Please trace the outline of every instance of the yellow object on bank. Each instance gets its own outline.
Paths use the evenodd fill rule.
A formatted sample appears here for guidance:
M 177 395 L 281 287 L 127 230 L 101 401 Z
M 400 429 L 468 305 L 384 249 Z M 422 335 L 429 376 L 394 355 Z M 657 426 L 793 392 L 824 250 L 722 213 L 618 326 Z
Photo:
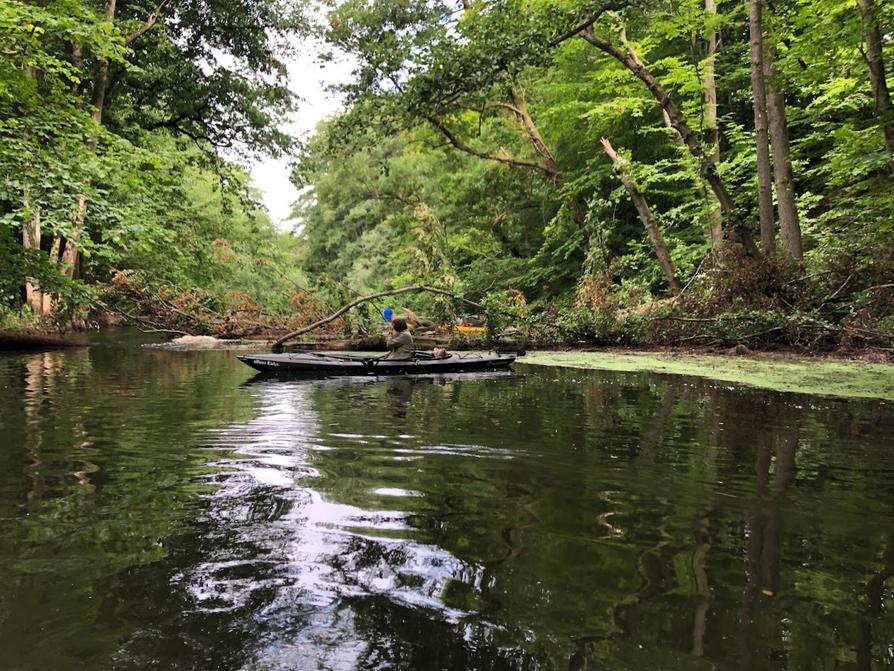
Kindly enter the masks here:
M 460 325 L 456 328 L 462 333 L 475 334 L 480 334 L 485 333 L 486 329 L 485 327 L 473 326 L 464 325 Z

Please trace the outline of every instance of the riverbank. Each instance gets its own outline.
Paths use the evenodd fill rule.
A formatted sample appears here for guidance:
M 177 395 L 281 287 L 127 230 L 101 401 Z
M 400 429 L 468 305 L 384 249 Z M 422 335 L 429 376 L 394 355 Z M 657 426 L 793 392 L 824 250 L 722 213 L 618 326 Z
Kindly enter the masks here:
M 650 372 L 691 376 L 780 391 L 850 398 L 873 398 L 894 402 L 894 364 L 857 358 L 826 357 L 774 352 L 749 352 L 745 355 L 729 353 L 706 353 L 689 349 L 653 351 L 615 350 L 605 349 L 598 351 L 570 350 L 532 350 L 518 362 L 522 364 L 630 372 Z M 90 342 L 81 337 L 73 338 L 5 331 L 0 339 L 0 349 L 50 349 L 62 346 L 84 346 Z M 172 349 L 260 349 L 270 342 L 262 340 L 223 340 L 210 337 L 187 336 L 157 346 Z M 315 344 L 329 350 L 335 344 L 344 345 L 350 341 Z M 377 349 L 368 345 L 364 349 Z
M 689 351 L 666 352 L 604 351 L 595 352 L 575 351 L 532 351 L 519 361 L 525 364 L 633 372 L 651 372 L 693 376 L 773 390 L 827 396 L 858 398 L 873 398 L 894 401 L 894 364 L 842 359 L 797 357 L 775 354 L 726 355 L 693 353 Z
M 87 344 L 83 339 L 73 336 L 63 337 L 50 333 L 34 333 L 22 331 L 10 331 L 0 330 L 0 350 L 17 350 L 34 349 L 38 350 L 71 347 L 82 347 Z

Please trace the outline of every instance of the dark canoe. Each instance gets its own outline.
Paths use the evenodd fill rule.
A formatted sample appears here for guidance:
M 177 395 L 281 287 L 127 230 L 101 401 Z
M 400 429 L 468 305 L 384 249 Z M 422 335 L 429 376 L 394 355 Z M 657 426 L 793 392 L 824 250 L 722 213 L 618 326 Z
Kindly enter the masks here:
M 300 352 L 279 354 L 251 354 L 237 356 L 239 360 L 257 370 L 264 372 L 291 372 L 358 375 L 413 374 L 451 372 L 467 372 L 487 370 L 506 369 L 516 360 L 517 354 L 452 354 L 445 358 L 437 359 L 423 353 L 412 360 L 387 360 L 377 357 L 366 357 L 344 353 Z

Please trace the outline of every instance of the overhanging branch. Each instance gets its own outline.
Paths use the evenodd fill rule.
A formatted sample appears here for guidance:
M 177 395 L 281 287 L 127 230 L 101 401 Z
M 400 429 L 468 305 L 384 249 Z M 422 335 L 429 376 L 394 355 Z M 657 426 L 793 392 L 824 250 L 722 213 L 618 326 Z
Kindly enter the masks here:
M 347 304 L 327 317 L 307 326 L 285 335 L 275 342 L 272 347 L 273 350 L 281 350 L 284 343 L 298 336 L 318 328 L 336 319 L 354 307 L 368 301 L 387 296 L 391 296 L 414 292 L 427 292 L 446 296 L 481 309 L 486 309 L 483 305 L 456 295 L 443 289 L 422 285 L 383 291 L 360 297 Z
M 538 170 L 552 177 L 555 173 L 546 165 L 532 160 L 510 156 L 503 154 L 481 151 L 467 144 L 457 137 L 445 124 L 435 117 L 427 115 L 425 118 L 438 130 L 443 134 L 452 146 L 464 152 L 478 157 L 484 159 L 501 162 L 520 167 Z
M 580 34 L 592 26 L 605 12 L 612 11 L 617 11 L 624 8 L 628 3 L 623 0 L 607 4 L 594 12 L 585 19 L 582 23 L 559 36 L 548 43 L 548 48 L 552 48 Z
M 125 40 L 125 45 L 128 45 L 153 28 L 163 11 L 169 0 L 163 0 L 147 18 L 145 22 L 133 33 Z

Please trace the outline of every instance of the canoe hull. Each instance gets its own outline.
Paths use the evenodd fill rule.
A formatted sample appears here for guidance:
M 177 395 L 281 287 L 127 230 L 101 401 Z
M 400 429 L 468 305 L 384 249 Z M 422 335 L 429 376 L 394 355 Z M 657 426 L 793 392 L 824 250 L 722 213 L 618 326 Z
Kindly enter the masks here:
M 358 375 L 419 374 L 447 372 L 451 373 L 506 369 L 516 360 L 515 354 L 453 355 L 444 359 L 419 358 L 412 360 L 400 361 L 344 356 L 333 356 L 297 353 L 273 354 L 241 355 L 236 358 L 260 372 L 281 373 L 285 372 Z

